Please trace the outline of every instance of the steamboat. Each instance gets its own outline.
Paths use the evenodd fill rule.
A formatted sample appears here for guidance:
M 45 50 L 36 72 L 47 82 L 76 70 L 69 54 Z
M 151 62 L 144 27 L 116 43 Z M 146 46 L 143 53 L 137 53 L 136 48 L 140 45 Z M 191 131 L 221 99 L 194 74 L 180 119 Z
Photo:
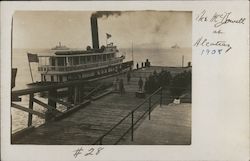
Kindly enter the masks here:
M 176 44 L 170 47 L 173 49 L 179 49 L 180 47 Z
M 57 44 L 55 47 L 51 48 L 51 50 L 69 50 L 69 48 L 67 46 L 63 45 L 62 46 L 60 41 L 58 46 Z
M 104 46 L 99 47 L 98 26 L 97 17 L 91 16 L 90 20 L 91 24 L 92 40 L 92 47 L 87 46 L 86 50 L 55 50 L 52 55 L 40 55 L 32 54 L 28 53 L 29 62 L 38 62 L 38 71 L 41 76 L 41 81 L 29 84 L 30 85 L 39 84 L 39 85 L 43 84 L 58 83 L 76 80 L 87 79 L 99 77 L 106 75 L 110 75 L 131 69 L 133 64 L 133 61 L 122 62 L 125 58 L 125 55 L 118 56 L 119 51 L 116 46 L 111 43 Z M 34 58 L 35 55 L 38 58 Z

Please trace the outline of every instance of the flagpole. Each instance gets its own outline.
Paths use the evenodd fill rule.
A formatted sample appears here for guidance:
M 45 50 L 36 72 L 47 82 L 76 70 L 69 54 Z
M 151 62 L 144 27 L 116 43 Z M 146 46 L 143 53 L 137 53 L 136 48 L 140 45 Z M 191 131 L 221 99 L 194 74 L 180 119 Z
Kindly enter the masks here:
M 182 55 L 182 69 L 184 66 L 184 55 Z
M 33 61 L 29 59 L 31 59 L 30 56 L 32 54 L 27 53 L 29 65 L 30 70 L 30 74 L 32 82 L 33 84 L 34 82 L 32 72 L 30 64 L 30 61 Z
M 134 61 L 133 50 L 133 41 L 132 44 L 132 61 Z
M 33 80 L 32 69 L 31 71 L 30 61 L 29 63 L 29 67 L 32 80 L 33 83 L 34 81 Z
M 33 83 L 34 81 L 33 76 L 30 63 L 32 62 L 36 62 L 39 63 L 39 59 L 37 54 L 32 54 L 28 52 L 27 54 L 28 58 L 30 72 L 32 80 Z

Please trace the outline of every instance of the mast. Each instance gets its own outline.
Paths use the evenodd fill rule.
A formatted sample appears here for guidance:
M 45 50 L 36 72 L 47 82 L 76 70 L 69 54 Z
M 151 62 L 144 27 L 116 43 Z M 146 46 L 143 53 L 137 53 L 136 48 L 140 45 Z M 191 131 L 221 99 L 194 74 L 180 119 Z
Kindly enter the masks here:
M 133 41 L 132 44 L 132 61 L 134 61 L 133 50 Z
M 30 64 L 30 61 L 29 63 L 29 67 L 31 76 L 32 82 L 33 83 L 34 82 L 32 72 Z
M 184 55 L 182 55 L 182 69 L 184 66 Z

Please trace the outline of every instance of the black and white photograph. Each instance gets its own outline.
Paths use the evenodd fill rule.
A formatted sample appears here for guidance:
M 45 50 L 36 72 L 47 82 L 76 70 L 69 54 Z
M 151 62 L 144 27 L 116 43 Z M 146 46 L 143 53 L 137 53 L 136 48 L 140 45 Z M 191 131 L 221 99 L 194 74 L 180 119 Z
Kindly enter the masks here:
M 11 144 L 62 145 L 192 145 L 192 125 L 191 124 L 192 118 L 192 11 L 172 11 L 136 10 L 134 11 L 15 11 L 12 18 L 12 36 L 11 105 Z
M 7 161 L 74 161 L 78 160 L 87 161 L 91 160 L 96 161 L 202 161 L 249 160 L 249 41 L 249 2 L 229 1 L 180 1 L 39 1 L 1 2 L 1 42 L 0 46 L 1 94 L 0 98 L 1 110 L 1 148 L 0 160 Z

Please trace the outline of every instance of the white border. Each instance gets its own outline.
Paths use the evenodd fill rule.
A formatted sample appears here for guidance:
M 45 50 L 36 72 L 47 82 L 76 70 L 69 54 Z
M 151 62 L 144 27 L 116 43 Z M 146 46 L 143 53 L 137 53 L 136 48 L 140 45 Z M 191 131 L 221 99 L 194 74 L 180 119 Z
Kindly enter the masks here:
M 105 151 L 100 155 L 94 158 L 88 157 L 81 157 L 77 160 L 248 160 L 249 126 L 249 104 L 248 100 L 249 92 L 249 72 L 248 41 L 249 28 L 248 23 L 243 31 L 238 31 L 245 33 L 247 37 L 237 37 L 238 41 L 230 37 L 231 42 L 239 41 L 243 43 L 243 48 L 238 50 L 240 53 L 233 53 L 235 56 L 225 58 L 202 58 L 198 56 L 198 49 L 193 49 L 193 93 L 192 116 L 192 146 L 105 146 Z M 171 1 L 165 2 L 161 1 L 151 2 L 147 1 L 119 2 L 111 1 L 113 2 L 69 2 L 64 1 L 60 2 L 2 2 L 1 5 L 1 72 L 1 119 L 2 149 L 2 160 L 75 160 L 72 155 L 72 151 L 80 146 L 42 146 L 20 145 L 9 145 L 10 137 L 9 125 L 10 119 L 10 111 L 9 109 L 10 103 L 10 55 L 10 32 L 11 16 L 15 10 L 107 10 L 162 10 L 191 11 L 195 14 L 205 8 L 209 11 L 212 10 L 216 11 L 231 10 L 249 19 L 248 10 L 248 2 L 212 2 L 206 1 L 202 2 L 194 1 L 189 2 L 175 1 Z M 227 80 L 224 85 L 215 83 L 228 78 L 231 78 L 231 74 L 225 69 L 230 66 L 234 62 L 233 71 L 238 71 L 235 80 Z M 199 34 L 209 29 L 204 28 L 193 22 L 193 37 L 197 38 Z M 214 66 L 209 66 L 218 60 L 224 63 L 223 69 L 219 69 Z M 217 94 L 221 89 L 220 99 L 217 99 L 214 95 L 215 90 L 214 85 L 218 88 Z M 232 98 L 232 94 L 226 89 L 233 89 L 236 95 Z M 238 103 L 238 109 L 234 108 L 235 103 Z M 220 73 L 222 78 L 216 78 Z M 232 88 L 237 84 L 238 88 Z M 206 79 L 211 80 L 210 84 Z

